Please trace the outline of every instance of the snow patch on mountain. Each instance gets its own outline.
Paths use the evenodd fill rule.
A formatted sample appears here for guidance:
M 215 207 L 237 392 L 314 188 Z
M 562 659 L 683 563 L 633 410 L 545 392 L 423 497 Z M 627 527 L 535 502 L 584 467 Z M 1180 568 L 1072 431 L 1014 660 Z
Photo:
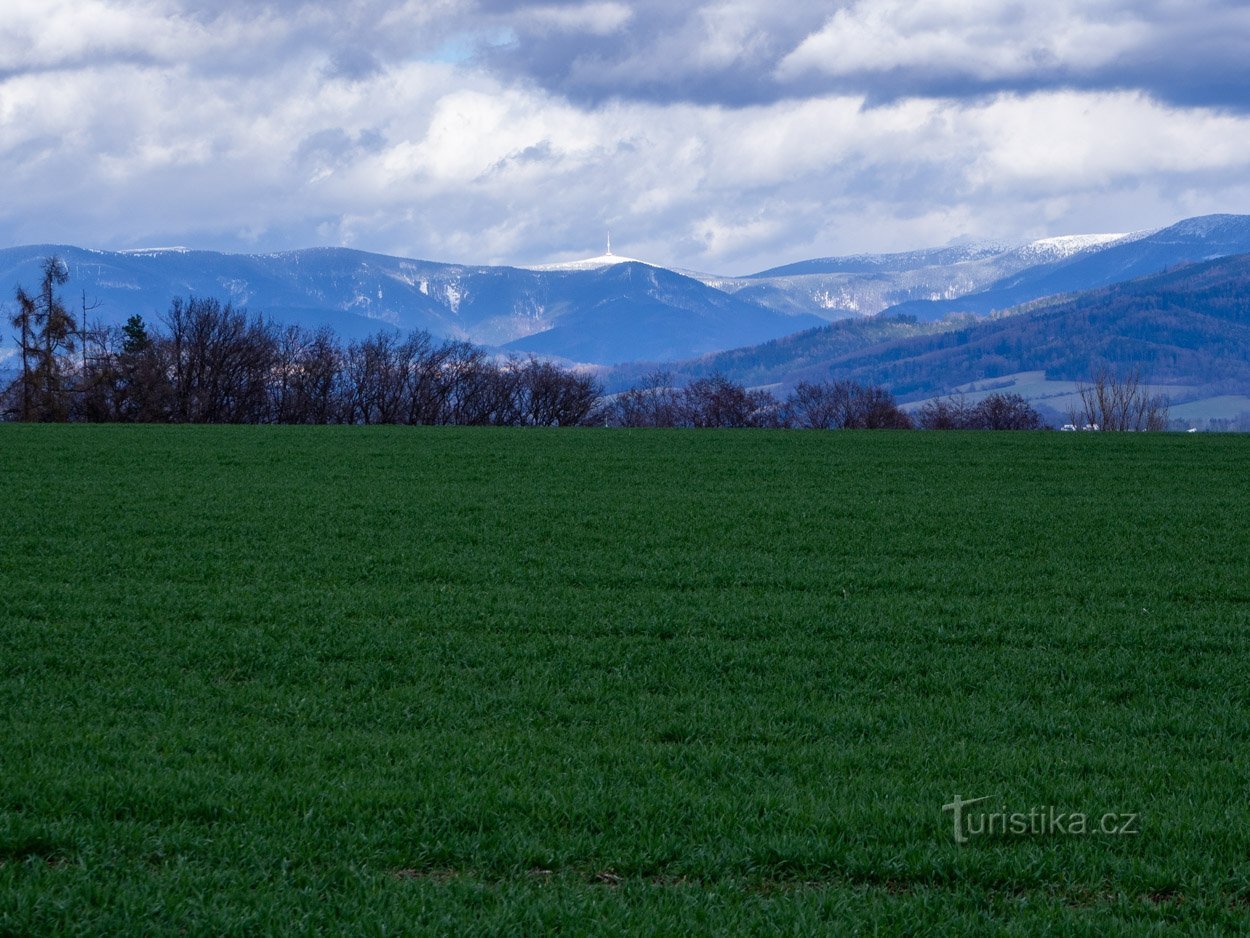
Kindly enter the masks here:
M 813 302 L 820 308 L 824 310 L 836 310 L 859 313 L 862 311 L 858 297 L 851 291 L 843 289 L 838 291 L 822 290 L 814 291 L 811 295 Z
M 551 271 L 578 271 L 599 269 L 625 263 L 637 263 L 652 267 L 658 266 L 642 260 L 610 253 L 574 261 L 552 264 L 533 266 L 524 269 L 544 272 Z
M 463 296 L 459 283 L 454 280 L 443 285 L 443 290 L 446 303 L 453 314 L 458 313 Z
M 1088 250 L 1106 247 L 1116 243 L 1123 243 L 1145 237 L 1150 231 L 1127 233 L 1105 233 L 1061 236 L 1039 239 L 1023 246 L 1020 251 L 1024 257 L 1034 257 L 1044 261 L 1062 260 Z

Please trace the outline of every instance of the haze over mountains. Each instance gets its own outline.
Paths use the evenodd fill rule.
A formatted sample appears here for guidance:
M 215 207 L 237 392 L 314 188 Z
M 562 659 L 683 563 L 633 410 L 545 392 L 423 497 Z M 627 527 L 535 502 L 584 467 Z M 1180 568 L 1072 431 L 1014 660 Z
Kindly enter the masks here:
M 688 361 L 678 370 L 693 373 L 716 367 L 751 383 L 784 383 L 841 370 L 888 384 L 903 396 L 937 392 L 964 382 L 1042 369 L 1051 380 L 1068 379 L 1076 361 L 1112 347 L 1073 319 L 1049 315 L 1047 335 L 1029 331 L 1020 355 L 1004 354 L 1000 336 L 1024 329 L 1023 320 L 977 328 L 960 317 L 985 317 L 1048 297 L 1119 284 L 1181 265 L 1250 252 L 1250 216 L 1216 215 L 1187 220 L 1157 231 L 1054 238 L 1020 244 L 965 244 L 905 253 L 814 259 L 736 278 L 677 271 L 612 254 L 534 269 L 437 263 L 328 247 L 262 255 L 232 255 L 176 248 L 106 253 L 58 244 L 0 249 L 0 285 L 35 285 L 41 259 L 55 252 L 70 265 L 66 297 L 97 305 L 91 318 L 119 324 L 135 312 L 155 320 L 175 296 L 212 295 L 284 322 L 330 326 L 348 339 L 391 327 L 467 339 L 507 353 L 540 355 L 588 365 Z M 917 357 L 901 344 L 910 341 L 926 365 L 886 367 L 862 350 L 887 345 L 900 362 Z M 1202 377 L 1250 392 L 1250 373 L 1235 368 L 1226 375 L 1173 375 L 1190 383 Z M 1174 282 L 1146 282 L 1115 298 L 1147 303 L 1145 289 L 1175 293 Z M 1224 330 L 1239 343 L 1237 310 L 1191 331 Z M 979 368 L 967 354 L 956 368 L 948 340 L 978 348 Z M 1066 364 L 1035 353 L 1056 344 L 1073 350 Z M 1103 319 L 1098 328 L 1111 331 L 1124 323 Z M 620 369 L 615 377 L 636 373 L 641 365 Z

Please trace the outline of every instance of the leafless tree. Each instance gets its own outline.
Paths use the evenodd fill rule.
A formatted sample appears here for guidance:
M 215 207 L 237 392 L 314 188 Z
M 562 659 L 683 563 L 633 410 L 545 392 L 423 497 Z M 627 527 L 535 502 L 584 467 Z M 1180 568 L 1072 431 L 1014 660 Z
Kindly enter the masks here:
M 787 402 L 791 421 L 794 426 L 801 429 L 834 429 L 841 427 L 845 411 L 843 390 L 840 386 L 827 382 L 800 382 L 792 393 Z
M 561 427 L 575 426 L 584 422 L 601 396 L 601 388 L 592 376 L 562 368 L 552 363 L 531 358 L 521 369 L 522 422 L 527 425 Z
M 1016 393 L 996 392 L 988 395 L 974 405 L 969 403 L 963 394 L 926 402 L 917 410 L 917 422 L 921 428 L 939 430 L 1033 430 L 1042 428 L 1045 423 L 1040 413 L 1022 396 Z
M 1121 375 L 1104 365 L 1097 369 L 1089 382 L 1077 383 L 1081 406 L 1072 408 L 1068 414 L 1074 426 L 1107 431 L 1161 431 L 1167 429 L 1170 404 L 1165 395 L 1150 393 L 1149 387 L 1143 382 L 1140 370 L 1134 367 Z
M 988 430 L 1036 430 L 1045 426 L 1041 415 L 1022 395 L 1015 393 L 994 393 L 985 397 L 973 408 L 970 423 L 973 428 Z
M 274 370 L 276 338 L 272 326 L 213 298 L 193 298 L 187 301 L 174 299 L 165 322 L 169 330 L 167 351 L 173 403 L 172 419 L 179 422 L 216 423 L 259 422 L 264 418 L 269 401 L 268 385 Z
M 341 412 L 341 372 L 343 365 L 343 353 L 330 327 L 323 327 L 314 333 L 295 325 L 289 325 L 278 333 L 275 344 L 275 358 L 269 388 L 269 411 L 271 420 L 278 423 L 321 424 L 337 422 Z
M 462 425 L 490 425 L 494 420 L 500 395 L 496 369 L 483 350 L 466 341 L 450 342 L 446 349 L 446 358 L 442 366 L 446 400 L 441 422 Z
M 624 427 L 646 427 L 669 428 L 678 426 L 682 420 L 681 391 L 675 387 L 672 373 L 662 370 L 655 370 L 645 375 L 637 385 L 617 395 L 610 410 L 609 421 L 616 425 Z
M 405 422 L 410 412 L 408 397 L 410 382 L 410 360 L 412 347 L 395 333 L 387 331 L 350 344 L 345 355 L 346 382 L 349 389 L 348 422 L 368 424 L 391 424 Z
M 753 427 L 770 421 L 778 406 L 772 395 L 762 391 L 751 391 L 719 374 L 695 380 L 685 388 L 681 400 L 684 423 L 697 428 L 736 428 Z
M 792 423 L 800 428 L 823 429 L 908 429 L 913 425 L 907 414 L 898 407 L 892 395 L 884 388 L 862 385 L 846 379 L 832 382 L 803 383 L 798 386 L 787 401 Z
M 944 398 L 936 398 L 926 402 L 916 411 L 917 423 L 922 429 L 941 430 L 969 429 L 973 419 L 973 407 L 962 393 Z

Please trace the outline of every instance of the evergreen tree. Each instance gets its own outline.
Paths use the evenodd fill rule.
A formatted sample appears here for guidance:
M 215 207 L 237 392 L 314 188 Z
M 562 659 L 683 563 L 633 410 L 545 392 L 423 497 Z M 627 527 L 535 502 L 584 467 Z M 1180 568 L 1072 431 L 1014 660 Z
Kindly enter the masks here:
M 130 317 L 122 329 L 123 335 L 122 354 L 135 355 L 145 351 L 151 346 L 151 339 L 147 331 L 146 325 L 140 315 L 136 314 Z

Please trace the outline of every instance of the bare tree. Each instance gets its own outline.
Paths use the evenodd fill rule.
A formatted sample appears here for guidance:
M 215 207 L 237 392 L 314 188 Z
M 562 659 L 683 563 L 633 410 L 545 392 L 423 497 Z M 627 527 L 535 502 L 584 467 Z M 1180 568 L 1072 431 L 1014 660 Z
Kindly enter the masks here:
M 427 332 L 414 333 L 410 340 L 414 346 L 411 361 L 409 404 L 409 423 L 430 425 L 446 423 L 452 389 L 452 382 L 449 372 L 449 365 L 454 353 L 455 343 L 446 341 L 436 344 Z
M 213 298 L 193 298 L 185 302 L 179 298 L 173 301 L 165 323 L 170 331 L 167 350 L 173 402 L 172 419 L 179 422 L 218 423 L 261 422 L 269 404 L 269 382 L 273 375 L 277 340 L 272 326 Z
M 443 377 L 446 400 L 441 422 L 466 425 L 486 425 L 491 423 L 496 410 L 499 393 L 496 368 L 491 364 L 483 350 L 467 342 L 457 341 L 448 344 L 443 370 Z
M 312 333 L 297 325 L 288 325 L 277 333 L 274 345 L 273 371 L 269 384 L 269 420 L 280 423 L 323 424 L 338 421 L 341 409 L 341 373 L 343 366 L 343 351 L 329 326 Z
M 302 346 L 297 364 L 297 372 L 294 382 L 294 398 L 293 415 L 298 417 L 301 423 L 325 424 L 341 420 L 341 375 L 343 352 L 332 330 L 327 326 L 320 329 Z
M 16 398 L 15 412 L 17 420 L 26 421 L 33 419 L 35 392 L 35 386 L 32 371 L 33 362 L 37 359 L 38 351 L 34 338 L 36 327 L 36 301 L 19 286 L 15 296 L 18 306 L 10 321 L 19 332 L 15 337 L 20 350 L 21 369 L 20 376 L 7 388 L 6 397 Z
M 973 407 L 962 393 L 958 395 L 951 395 L 943 399 L 934 399 L 926 402 L 917 410 L 917 422 L 922 429 L 941 430 L 949 430 L 968 429 L 973 421 Z
M 613 402 L 610 419 L 614 424 L 624 427 L 650 427 L 669 428 L 678 426 L 682 420 L 681 392 L 675 387 L 672 373 L 662 370 L 655 370 L 645 375 L 639 384 L 619 394 Z
M 1090 382 L 1077 383 L 1081 407 L 1071 409 L 1069 415 L 1073 425 L 1104 431 L 1161 431 L 1167 429 L 1170 405 L 1165 395 L 1150 394 L 1149 387 L 1143 382 L 1140 369 L 1134 368 L 1121 375 L 1104 365 L 1096 370 Z
M 1045 425 L 1040 413 L 1030 405 L 1024 397 L 1016 393 L 993 393 L 982 399 L 970 412 L 968 418 L 968 425 L 970 429 L 993 430 L 1037 430 Z
M 696 428 L 736 428 L 753 427 L 770 422 L 779 405 L 767 391 L 751 391 L 719 374 L 696 380 L 686 387 L 682 395 L 683 422 Z
M 349 421 L 355 423 L 373 424 L 378 423 L 391 424 L 404 422 L 411 412 L 408 397 L 410 385 L 410 368 L 413 345 L 400 339 L 398 334 L 388 331 L 378 333 L 364 340 L 352 343 L 346 351 L 345 368 L 350 394 Z
M 597 381 L 590 375 L 561 368 L 553 363 L 530 359 L 521 370 L 521 397 L 523 404 L 522 422 L 528 425 L 545 426 L 575 426 L 584 422 L 601 396 L 601 389 Z
M 805 383 L 798 385 L 787 402 L 793 424 L 799 427 L 818 429 L 910 429 L 912 425 L 910 417 L 898 407 L 892 395 L 885 388 L 862 385 L 846 379 L 833 382 Z
M 842 427 L 846 411 L 846 383 L 814 382 L 802 382 L 795 388 L 787 402 L 793 424 L 800 429 L 834 429 Z

